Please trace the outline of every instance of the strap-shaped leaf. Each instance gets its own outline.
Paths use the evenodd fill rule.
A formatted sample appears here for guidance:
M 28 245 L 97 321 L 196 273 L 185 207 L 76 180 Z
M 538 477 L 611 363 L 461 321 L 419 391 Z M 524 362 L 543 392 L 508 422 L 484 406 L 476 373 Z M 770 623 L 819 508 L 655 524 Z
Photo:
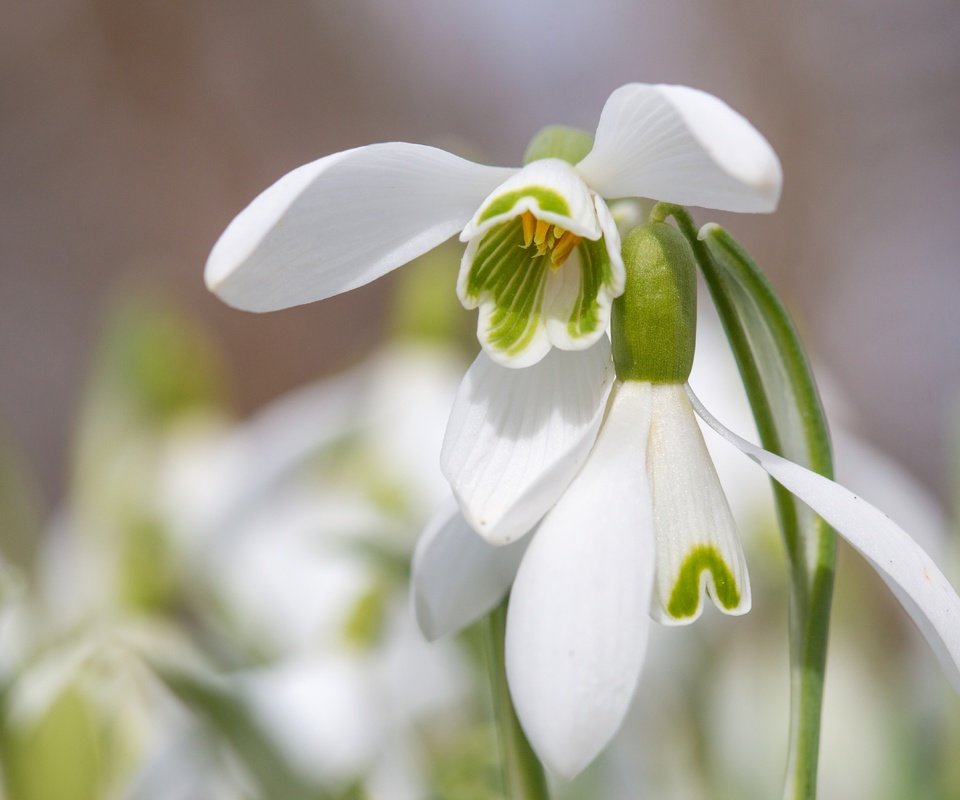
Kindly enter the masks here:
M 780 298 L 752 259 L 724 229 L 710 224 L 699 232 L 690 216 L 682 207 L 662 204 L 653 213 L 654 220 L 672 216 L 692 246 L 736 358 L 763 447 L 832 479 L 833 467 L 829 433 L 813 375 L 795 327 Z M 777 483 L 772 482 L 777 511 L 788 555 L 791 578 L 791 638 L 792 686 L 790 749 L 784 797 L 789 798 L 815 797 L 821 705 L 835 558 L 835 537 L 828 525 Z

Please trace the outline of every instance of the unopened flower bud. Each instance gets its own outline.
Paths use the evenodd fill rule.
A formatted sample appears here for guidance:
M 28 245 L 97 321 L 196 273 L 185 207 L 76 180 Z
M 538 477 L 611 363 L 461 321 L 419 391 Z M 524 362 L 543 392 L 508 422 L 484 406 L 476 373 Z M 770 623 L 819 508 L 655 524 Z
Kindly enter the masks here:
M 581 130 L 564 126 L 554 125 L 543 128 L 532 138 L 525 151 L 523 161 L 525 165 L 537 160 L 548 158 L 558 158 L 571 164 L 575 164 L 582 160 L 592 149 L 594 141 L 593 135 Z

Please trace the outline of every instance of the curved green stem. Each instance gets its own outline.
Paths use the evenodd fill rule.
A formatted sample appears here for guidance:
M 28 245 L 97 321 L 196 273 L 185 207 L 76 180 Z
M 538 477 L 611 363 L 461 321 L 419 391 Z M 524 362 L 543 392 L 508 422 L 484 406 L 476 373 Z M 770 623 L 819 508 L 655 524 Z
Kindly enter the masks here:
M 651 214 L 652 222 L 673 218 L 693 249 L 735 355 L 763 446 L 768 450 L 802 462 L 826 477 L 832 477 L 832 455 L 827 426 L 814 379 L 793 323 L 767 279 L 740 246 L 721 228 L 712 229 L 708 234 L 713 250 L 701 239 L 692 218 L 682 207 L 660 203 Z M 835 535 L 822 519 L 810 515 L 784 488 L 773 482 L 774 498 L 788 556 L 791 583 L 790 602 L 791 657 L 792 667 L 790 748 L 784 796 L 790 800 L 815 798 L 823 687 L 835 562 Z M 782 385 L 793 407 L 797 431 L 790 431 L 773 409 L 785 399 L 774 394 Z M 780 375 L 766 376 L 761 361 L 765 344 Z M 800 444 L 787 447 L 789 433 L 799 434 Z
M 523 732 L 511 701 L 506 675 L 504 656 L 504 643 L 507 603 L 505 599 L 489 616 L 484 622 L 484 636 L 486 641 L 494 711 L 501 756 L 501 764 L 505 796 L 511 800 L 549 800 L 548 786 L 543 768 L 533 751 Z

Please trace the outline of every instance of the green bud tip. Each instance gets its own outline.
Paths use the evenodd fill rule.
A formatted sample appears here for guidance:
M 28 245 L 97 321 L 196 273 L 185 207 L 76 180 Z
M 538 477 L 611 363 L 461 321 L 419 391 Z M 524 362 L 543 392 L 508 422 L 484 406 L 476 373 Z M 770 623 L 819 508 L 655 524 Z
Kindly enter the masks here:
M 539 160 L 549 158 L 557 158 L 572 164 L 576 164 L 586 156 L 593 147 L 594 138 L 591 134 L 577 129 L 563 126 L 548 126 L 539 131 L 531 140 L 524 154 L 523 165 Z
M 666 223 L 656 222 L 635 227 L 623 240 L 622 251 L 626 274 L 625 293 L 614 301 L 612 312 L 612 347 L 617 377 L 623 381 L 639 381 L 655 383 L 685 383 L 691 371 L 695 346 L 697 289 L 695 259 L 688 243 L 680 232 Z

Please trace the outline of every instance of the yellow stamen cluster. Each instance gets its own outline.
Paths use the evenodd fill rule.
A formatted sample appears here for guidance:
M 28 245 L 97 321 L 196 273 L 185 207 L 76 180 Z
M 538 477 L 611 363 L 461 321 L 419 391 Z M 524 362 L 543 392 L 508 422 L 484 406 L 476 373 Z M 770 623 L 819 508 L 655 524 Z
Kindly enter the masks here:
M 524 247 L 528 248 L 532 245 L 536 246 L 538 255 L 542 256 L 549 250 L 552 269 L 558 269 L 566 260 L 575 247 L 582 241 L 582 237 L 576 235 L 558 226 L 536 218 L 530 211 L 526 211 L 520 216 L 523 230 Z

